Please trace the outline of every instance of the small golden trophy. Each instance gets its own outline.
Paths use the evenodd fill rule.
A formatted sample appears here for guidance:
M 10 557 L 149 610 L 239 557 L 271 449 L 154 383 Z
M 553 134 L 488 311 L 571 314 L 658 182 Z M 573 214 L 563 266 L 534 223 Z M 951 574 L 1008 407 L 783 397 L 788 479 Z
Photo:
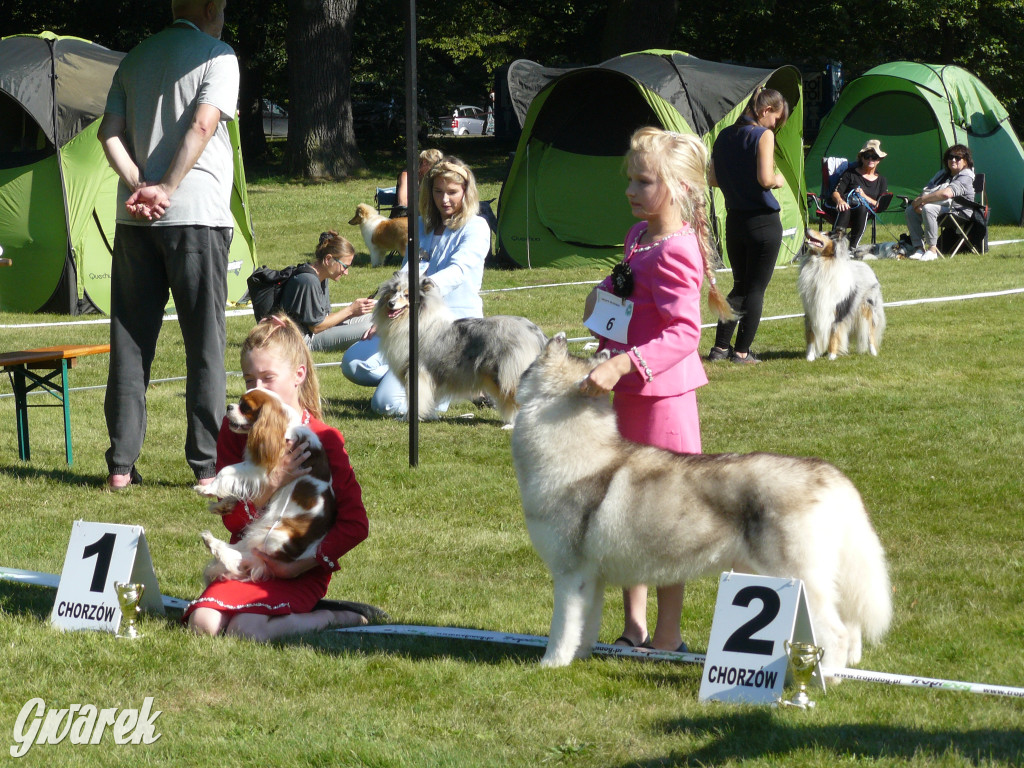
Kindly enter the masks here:
M 134 639 L 142 637 L 135 624 L 137 615 L 141 609 L 139 605 L 145 588 L 143 584 L 135 583 L 115 582 L 114 586 L 121 611 L 121 621 L 115 637 L 129 639 Z
M 822 648 L 809 643 L 801 642 L 791 642 L 787 640 L 783 644 L 789 656 L 789 660 L 793 681 L 797 689 L 795 695 L 790 699 L 781 701 L 783 705 L 807 709 L 814 708 L 815 702 L 808 696 L 808 686 L 811 681 L 814 670 L 822 658 L 824 652 Z

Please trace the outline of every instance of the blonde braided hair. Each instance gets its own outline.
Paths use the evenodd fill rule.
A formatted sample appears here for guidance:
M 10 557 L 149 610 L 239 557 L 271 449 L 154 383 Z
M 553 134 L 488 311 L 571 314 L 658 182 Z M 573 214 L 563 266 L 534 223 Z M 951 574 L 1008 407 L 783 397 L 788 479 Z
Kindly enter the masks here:
M 714 268 L 722 262 L 712 239 L 706 201 L 709 190 L 707 177 L 710 154 L 704 143 L 693 134 L 682 134 L 653 127 L 639 128 L 633 135 L 626 158 L 628 168 L 635 172 L 643 164 L 656 174 L 669 191 L 674 204 L 678 206 L 682 220 L 690 224 L 696 236 L 705 274 L 708 278 L 708 305 L 722 320 L 733 320 L 737 317 L 724 295 L 718 290 Z

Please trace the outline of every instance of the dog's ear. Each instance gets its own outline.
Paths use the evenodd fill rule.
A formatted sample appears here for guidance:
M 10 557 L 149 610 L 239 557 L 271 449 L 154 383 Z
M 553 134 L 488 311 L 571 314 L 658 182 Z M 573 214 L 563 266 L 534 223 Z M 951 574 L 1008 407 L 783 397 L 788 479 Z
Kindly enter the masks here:
M 280 460 L 286 447 L 285 434 L 288 423 L 288 417 L 279 398 L 262 390 L 253 390 L 243 396 L 243 400 L 247 400 L 250 408 L 259 413 L 252 422 L 247 441 L 247 449 L 254 463 L 268 469 L 275 467 Z
M 595 366 L 608 360 L 611 358 L 611 353 L 607 350 L 601 350 L 595 354 L 592 360 Z
M 422 292 L 427 293 L 437 288 L 436 283 L 429 278 L 422 278 L 420 286 Z

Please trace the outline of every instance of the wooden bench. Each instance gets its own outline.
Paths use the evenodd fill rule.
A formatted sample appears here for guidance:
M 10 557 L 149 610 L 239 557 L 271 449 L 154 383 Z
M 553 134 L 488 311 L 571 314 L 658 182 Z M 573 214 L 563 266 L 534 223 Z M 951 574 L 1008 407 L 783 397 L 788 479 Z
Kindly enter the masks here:
M 62 407 L 64 420 L 66 460 L 69 466 L 73 461 L 70 421 L 70 404 L 68 386 L 68 370 L 75 366 L 78 357 L 109 352 L 109 344 L 96 345 L 67 345 L 5 353 L 0 355 L 0 368 L 9 374 L 15 398 L 19 459 L 30 460 L 29 432 L 27 413 L 28 407 Z M 36 389 L 42 389 L 55 397 L 59 402 L 28 405 L 27 394 Z M 50 371 L 40 375 L 34 371 Z

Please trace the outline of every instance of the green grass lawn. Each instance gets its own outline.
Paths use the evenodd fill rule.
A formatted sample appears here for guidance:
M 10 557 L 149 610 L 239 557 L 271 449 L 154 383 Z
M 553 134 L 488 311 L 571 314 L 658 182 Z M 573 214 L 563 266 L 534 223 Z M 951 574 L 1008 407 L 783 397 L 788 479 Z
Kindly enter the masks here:
M 48 626 L 53 590 L 0 582 L 0 644 L 5 662 L 0 683 L 0 733 L 11 746 L 16 718 L 27 700 L 41 696 L 49 706 L 139 707 L 152 695 L 161 739 L 148 745 L 37 745 L 22 759 L 26 765 L 566 766 L 1007 766 L 1024 764 L 1024 700 L 847 681 L 827 692 L 812 713 L 697 702 L 699 667 L 595 658 L 556 672 L 537 668 L 540 651 L 466 642 L 342 636 L 326 632 L 271 646 L 189 636 L 172 618 L 142 617 L 143 639 L 129 643 L 105 634 L 56 632 Z M 709 385 L 699 391 L 703 438 L 707 452 L 763 450 L 824 457 L 845 471 L 861 490 L 890 560 L 896 618 L 884 644 L 866 650 L 863 669 L 1024 687 L 1024 534 L 1020 466 L 1024 451 L 1024 296 L 1019 294 L 891 307 L 881 356 L 805 362 L 802 325 L 800 309 L 794 268 L 779 269 L 768 291 L 764 320 L 754 348 L 766 362 L 759 366 L 708 365 Z M 552 582 L 526 536 L 506 433 L 495 411 L 454 403 L 448 419 L 420 426 L 419 467 L 408 465 L 408 425 L 376 418 L 368 410 L 369 391 L 349 384 L 335 366 L 319 368 L 328 421 L 344 433 L 371 520 L 370 538 L 345 557 L 328 595 L 384 606 L 396 621 L 547 635 L 552 603 Z M 72 374 L 75 465 L 65 466 L 59 409 L 32 409 L 32 462 L 18 462 L 12 397 L 0 398 L 1 566 L 60 573 L 73 519 L 144 525 L 162 592 L 183 598 L 197 595 L 207 555 L 197 533 L 216 524 L 194 492 L 183 456 L 183 352 L 175 324 L 168 322 L 159 345 L 149 398 L 149 426 L 140 468 L 146 485 L 116 496 L 102 491 L 106 437 L 102 410 L 105 357 L 84 358 Z M 265 177 L 249 182 L 260 262 L 278 266 L 308 258 L 321 230 L 334 227 L 354 241 L 361 266 L 331 288 L 336 301 L 369 294 L 392 270 L 369 268 L 359 233 L 345 223 L 358 202 L 371 202 L 375 186 L 392 183 L 400 162 L 376 157 L 365 177 L 338 184 L 302 185 Z M 1024 289 L 1024 243 L 942 262 L 874 262 L 887 302 Z M 579 318 L 587 284 L 484 294 L 485 312 L 528 315 L 550 333 L 586 336 Z M 2 314 L 0 349 L 18 349 L 66 342 L 105 343 L 109 329 L 95 319 Z M 706 648 L 718 580 L 709 577 L 688 585 L 682 634 L 696 651 Z M 486 272 L 485 290 L 598 280 L 601 269 Z M 609 643 L 621 630 L 621 595 L 609 588 L 600 639 Z M 253 322 L 246 316 L 229 318 L 228 371 L 238 371 L 238 347 Z M 497 196 L 501 158 L 481 166 L 483 197 Z M 1024 237 L 1018 228 L 994 228 L 993 240 Z M 228 377 L 228 399 L 244 390 L 240 376 Z M 75 326 L 27 327 L 65 321 Z

